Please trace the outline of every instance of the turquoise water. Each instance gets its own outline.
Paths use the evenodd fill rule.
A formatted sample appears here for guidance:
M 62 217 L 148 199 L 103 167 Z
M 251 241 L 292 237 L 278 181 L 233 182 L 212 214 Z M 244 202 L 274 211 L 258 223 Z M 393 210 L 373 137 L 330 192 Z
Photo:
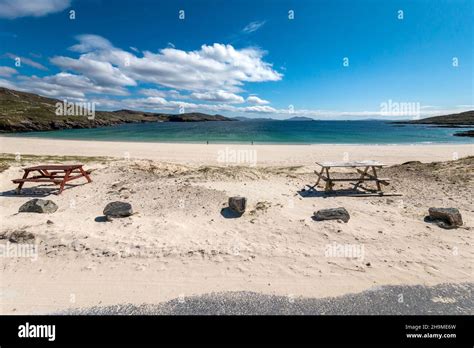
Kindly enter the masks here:
M 20 133 L 13 134 L 14 136 L 65 139 L 116 141 L 158 142 L 219 143 L 249 143 L 253 141 L 256 144 L 270 143 L 283 144 L 408 144 L 431 143 L 474 143 L 474 139 L 465 137 L 454 137 L 453 133 L 464 129 L 441 128 L 422 125 L 396 125 L 381 121 L 243 121 L 227 122 L 216 122 L 174 123 L 175 122 L 127 124 L 109 127 L 90 129 L 77 129 L 42 132 Z

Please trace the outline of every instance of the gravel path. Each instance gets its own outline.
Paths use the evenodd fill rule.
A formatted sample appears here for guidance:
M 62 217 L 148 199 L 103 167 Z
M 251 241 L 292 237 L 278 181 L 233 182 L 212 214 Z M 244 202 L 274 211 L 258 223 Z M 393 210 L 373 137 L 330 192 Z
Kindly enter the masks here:
M 179 298 L 160 304 L 147 304 L 139 305 L 125 304 L 103 307 L 82 308 L 58 313 L 62 314 L 103 315 L 250 315 L 365 315 L 474 315 L 474 300 L 472 294 L 474 283 L 464 283 L 462 284 L 443 284 L 431 287 L 421 286 L 390 286 L 378 287 L 356 294 L 350 294 L 333 298 L 301 298 L 289 296 L 281 296 L 267 295 L 251 292 L 237 292 L 215 293 L 198 296 Z

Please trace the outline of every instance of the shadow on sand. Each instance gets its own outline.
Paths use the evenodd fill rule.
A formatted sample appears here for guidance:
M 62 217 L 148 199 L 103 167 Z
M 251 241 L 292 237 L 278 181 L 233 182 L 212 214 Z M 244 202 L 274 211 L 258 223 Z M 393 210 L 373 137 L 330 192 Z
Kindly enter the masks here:
M 242 216 L 242 214 L 240 214 L 232 210 L 228 207 L 221 209 L 221 215 L 225 218 L 230 219 L 234 218 L 238 218 Z
M 9 190 L 2 192 L 0 192 L 0 196 L 7 197 L 30 197 L 34 198 L 41 197 L 46 197 L 53 194 L 57 195 L 59 192 L 59 186 L 55 185 L 38 185 L 38 186 L 27 188 L 22 188 L 20 195 L 16 191 L 16 189 Z M 82 184 L 76 184 L 74 185 L 70 184 L 66 184 L 63 192 L 72 188 L 82 186 L 86 184 L 86 183 Z

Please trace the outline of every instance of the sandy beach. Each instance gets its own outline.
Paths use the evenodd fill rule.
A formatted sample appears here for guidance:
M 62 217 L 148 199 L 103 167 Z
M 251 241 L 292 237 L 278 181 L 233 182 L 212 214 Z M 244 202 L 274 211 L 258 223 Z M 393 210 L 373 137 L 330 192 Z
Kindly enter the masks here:
M 48 313 L 71 308 L 112 305 L 122 303 L 157 303 L 186 296 L 228 291 L 252 291 L 290 297 L 325 297 L 357 292 L 384 285 L 429 285 L 471 282 L 473 278 L 474 251 L 473 247 L 474 209 L 473 194 L 474 148 L 473 144 L 367 146 L 362 145 L 252 145 L 132 143 L 0 137 L 1 168 L 0 189 L 1 243 L 5 244 L 13 231 L 24 231 L 34 234 L 38 253 L 36 258 L 2 257 L 0 312 L 4 314 Z M 307 193 L 304 186 L 315 182 L 315 161 L 380 160 L 388 165 L 380 174 L 393 180 L 385 192 L 398 192 L 403 196 L 364 197 L 327 196 Z M 22 194 L 15 196 L 12 180 L 21 176 L 23 166 L 48 163 L 83 163 L 85 168 L 91 171 L 92 183 L 74 182 L 60 195 L 53 194 L 54 185 L 26 184 Z M 456 207 L 461 212 L 464 224 L 461 228 L 448 230 L 423 221 L 430 207 Z M 133 216 L 106 222 L 101 219 L 104 206 L 111 201 L 125 201 L 133 204 Z M 18 208 L 33 197 L 53 200 L 60 208 L 53 214 L 18 213 Z M 351 216 L 348 223 L 333 221 L 313 221 L 312 216 L 317 209 L 345 207 Z M 228 196 L 247 196 L 247 212 L 239 218 L 228 218 L 220 211 L 227 206 Z M 326 251 L 334 245 L 354 246 L 360 253 L 355 257 L 330 256 Z M 423 163 L 401 164 L 416 160 Z
M 396 145 L 247 145 L 225 144 L 197 144 L 130 142 L 86 141 L 46 139 L 42 138 L 0 137 L 0 152 L 5 153 L 17 153 L 24 154 L 62 156 L 66 155 L 77 156 L 100 156 L 136 159 L 145 159 L 175 163 L 201 165 L 210 165 L 219 164 L 219 152 L 228 149 L 238 151 L 246 150 L 256 151 L 256 165 L 313 165 L 315 161 L 356 160 L 370 159 L 380 161 L 387 164 L 395 164 L 415 160 L 426 162 L 451 160 L 457 158 L 474 155 L 474 144 L 456 144 Z

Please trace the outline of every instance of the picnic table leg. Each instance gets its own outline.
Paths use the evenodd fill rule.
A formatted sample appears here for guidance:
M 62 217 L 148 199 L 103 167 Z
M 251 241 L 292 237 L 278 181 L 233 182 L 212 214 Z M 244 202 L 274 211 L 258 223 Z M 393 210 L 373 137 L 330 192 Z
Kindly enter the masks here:
M 21 193 L 21 190 L 24 184 L 24 182 L 20 182 L 16 190 L 16 193 L 19 194 Z M 22 178 L 22 179 L 26 179 L 28 176 L 30 172 L 29 170 L 25 170 L 25 172 Z
M 359 186 L 362 182 L 363 184 L 363 180 L 360 179 L 364 179 L 369 168 L 370 167 L 366 167 L 364 171 L 361 173 L 360 173 L 361 175 L 358 182 L 355 184 L 354 185 L 354 190 L 356 190 Z
M 314 186 L 315 187 L 318 185 L 321 179 L 321 175 L 323 174 L 324 168 L 323 166 L 321 170 L 318 175 L 318 173 L 317 172 L 318 178 Z
M 332 189 L 334 185 L 331 179 L 330 180 L 329 167 L 325 167 L 326 171 L 327 179 L 325 189 L 326 193 L 328 191 L 332 191 Z
M 84 171 L 82 167 L 79 168 L 79 169 L 83 176 L 87 179 L 88 183 L 91 183 L 92 181 L 90 177 L 85 170 Z
M 59 193 L 57 194 L 61 194 L 64 189 L 64 186 L 66 182 L 67 182 L 71 172 L 71 170 L 66 170 L 65 173 L 65 175 L 60 185 Z
M 378 191 L 382 191 L 380 183 L 378 179 L 376 170 L 374 166 L 372 166 L 372 169 L 374 177 L 378 180 L 376 180 L 377 189 Z

